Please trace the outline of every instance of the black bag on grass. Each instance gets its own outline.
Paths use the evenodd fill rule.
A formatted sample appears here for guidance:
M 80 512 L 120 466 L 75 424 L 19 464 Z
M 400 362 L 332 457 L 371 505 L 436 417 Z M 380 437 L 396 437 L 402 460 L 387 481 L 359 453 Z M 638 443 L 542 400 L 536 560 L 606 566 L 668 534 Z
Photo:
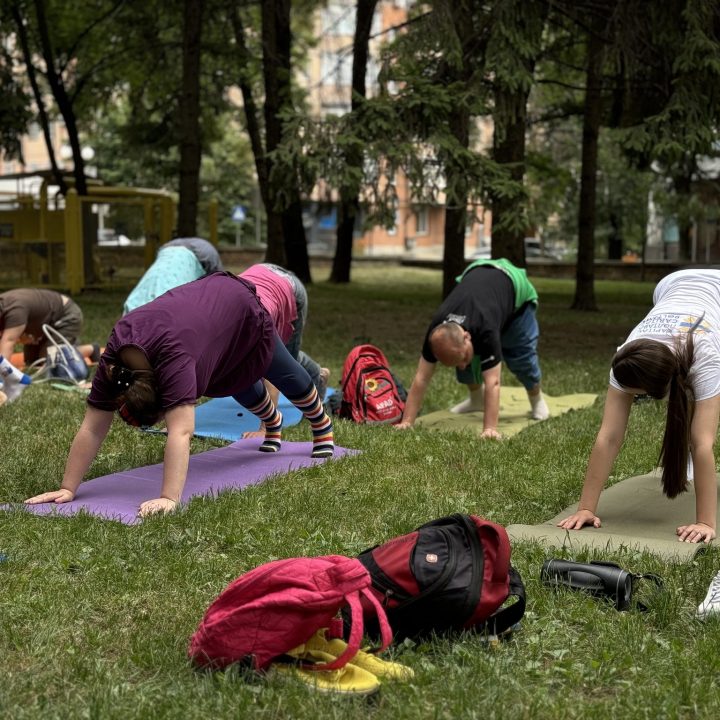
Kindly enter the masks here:
M 477 516 L 454 514 L 425 524 L 410 533 L 393 539 L 361 553 L 358 558 L 369 571 L 372 582 L 371 591 L 383 604 L 396 640 L 465 630 L 499 636 L 518 622 L 525 612 L 525 592 L 521 577 L 510 564 L 510 544 L 505 528 Z M 366 629 L 373 631 L 372 607 L 367 606 Z M 511 596 L 516 596 L 516 601 L 506 608 L 500 607 Z
M 633 593 L 638 581 L 644 578 L 650 579 L 660 588 L 663 584 L 661 578 L 653 574 L 634 574 L 623 569 L 615 563 L 596 561 L 585 563 L 559 559 L 545 560 L 541 570 L 541 581 L 548 586 L 562 586 L 577 590 L 583 590 L 596 597 L 604 597 L 611 600 L 618 611 L 630 610 Z M 638 609 L 647 610 L 645 604 L 637 603 Z

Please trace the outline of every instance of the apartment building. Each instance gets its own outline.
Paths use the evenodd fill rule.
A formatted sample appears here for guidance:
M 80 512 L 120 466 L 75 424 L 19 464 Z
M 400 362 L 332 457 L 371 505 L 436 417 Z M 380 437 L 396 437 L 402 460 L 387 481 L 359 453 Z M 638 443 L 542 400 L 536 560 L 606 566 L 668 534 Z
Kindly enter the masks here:
M 319 43 L 310 53 L 308 65 L 298 76 L 307 91 L 310 110 L 316 117 L 349 112 L 352 86 L 352 61 L 355 26 L 355 0 L 331 0 L 326 7 L 316 12 L 315 33 Z M 394 226 L 389 228 L 377 226 L 364 230 L 361 218 L 356 224 L 355 253 L 366 255 L 441 254 L 444 240 L 444 197 L 438 197 L 434 203 L 420 202 L 413 198 L 407 178 L 401 173 L 394 178 L 397 196 Z M 382 44 L 391 41 L 407 20 L 412 0 L 380 0 L 377 5 L 372 28 L 366 82 L 369 98 L 378 92 L 379 55 Z M 306 221 L 311 252 L 331 252 L 334 248 L 337 217 L 336 198 L 323 192 L 318 188 L 307 204 Z M 476 220 L 468 224 L 466 236 L 466 254 L 488 248 L 490 244 L 490 215 L 482 208 L 475 208 Z M 480 143 L 491 142 L 490 129 L 481 127 Z

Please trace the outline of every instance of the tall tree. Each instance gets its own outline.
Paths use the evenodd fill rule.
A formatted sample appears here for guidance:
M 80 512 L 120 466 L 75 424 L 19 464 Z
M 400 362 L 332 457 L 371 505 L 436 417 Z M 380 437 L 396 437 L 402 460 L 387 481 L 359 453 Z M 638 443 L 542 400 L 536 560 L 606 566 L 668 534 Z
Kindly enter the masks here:
M 61 189 L 65 189 L 50 140 L 49 127 L 51 116 L 59 113 L 64 122 L 72 155 L 74 184 L 79 195 L 87 195 L 87 181 L 80 136 L 82 125 L 87 122 L 94 105 L 111 96 L 118 81 L 110 69 L 119 60 L 108 39 L 114 18 L 124 9 L 124 0 L 100 0 L 90 5 L 74 0 L 12 0 L 10 7 L 19 47 L 34 96 L 38 121 L 43 129 L 51 162 Z M 94 282 L 93 247 L 96 241 L 90 204 L 84 203 L 83 208 L 83 246 L 85 283 Z M 45 106 L 51 97 L 54 107 Z
M 184 0 L 183 8 L 182 69 L 181 99 L 178 105 L 180 158 L 179 171 L 179 198 L 177 228 L 178 235 L 182 237 L 190 237 L 197 235 L 197 222 L 199 191 L 199 180 L 202 151 L 200 112 L 200 91 L 201 47 L 203 20 L 204 0 Z
M 52 143 L 50 132 L 50 123 L 43 95 L 40 88 L 32 56 L 26 23 L 20 11 L 19 3 L 13 2 L 10 6 L 10 12 L 15 25 L 18 41 L 21 49 L 23 61 L 37 111 L 39 122 L 43 135 L 54 180 L 63 195 L 67 192 L 65 180 L 58 165 L 55 150 Z
M 261 4 L 261 21 L 262 89 L 256 89 L 250 68 L 253 56 L 248 42 L 254 35 L 245 28 L 239 7 L 230 10 L 236 48 L 242 67 L 239 74 L 239 86 L 243 96 L 244 114 L 254 156 L 260 191 L 267 217 L 267 240 L 266 261 L 286 266 L 305 282 L 311 281 L 307 243 L 302 217 L 302 203 L 298 180 L 300 156 L 285 153 L 286 145 L 298 141 L 294 128 L 297 116 L 292 78 L 293 30 L 291 26 L 292 0 L 269 0 Z M 261 92 L 265 95 L 262 109 L 256 97 Z
M 355 169 L 355 173 L 345 175 L 352 180 L 346 185 L 340 187 L 340 204 L 338 216 L 337 239 L 330 280 L 339 283 L 345 283 L 350 281 L 354 229 L 360 212 L 360 186 L 357 179 L 362 177 L 363 151 L 360 143 L 353 143 L 347 148 L 344 159 L 348 170 Z M 351 111 L 356 113 L 366 97 L 366 77 L 369 49 L 369 39 L 377 0 L 358 0 L 356 11 L 356 24 L 353 47 Z
M 529 224 L 526 211 L 527 194 L 524 184 L 526 153 L 527 111 L 528 97 L 533 84 L 534 67 L 539 54 L 548 7 L 544 0 L 507 0 L 495 4 L 492 23 L 493 28 L 488 61 L 493 73 L 493 158 L 501 167 L 506 169 L 514 183 L 512 192 L 490 192 L 493 228 L 492 233 L 492 257 L 505 257 L 519 267 L 525 266 L 525 249 L 524 240 Z
M 293 34 L 291 28 L 291 0 L 266 0 L 262 5 L 263 72 L 265 91 L 264 118 L 265 122 L 266 152 L 269 165 L 268 176 L 270 183 L 271 206 L 266 208 L 268 216 L 268 260 L 273 261 L 272 255 L 285 256 L 285 264 L 304 282 L 311 282 L 307 244 L 302 217 L 302 205 L 299 191 L 296 184 L 292 183 L 284 189 L 286 195 L 283 209 L 278 209 L 280 199 L 276 189 L 281 181 L 274 172 L 274 160 L 271 155 L 281 145 L 286 127 L 286 117 L 293 112 L 291 51 Z M 277 235 L 278 223 L 281 230 L 284 253 L 277 252 Z
M 601 123 L 602 103 L 602 68 L 605 41 L 601 34 L 606 24 L 607 19 L 597 13 L 588 32 L 586 84 L 582 140 L 582 163 L 578 225 L 578 255 L 576 269 L 576 287 L 572 308 L 582 310 L 598 310 L 594 292 L 594 272 L 596 187 L 598 163 L 598 141 Z

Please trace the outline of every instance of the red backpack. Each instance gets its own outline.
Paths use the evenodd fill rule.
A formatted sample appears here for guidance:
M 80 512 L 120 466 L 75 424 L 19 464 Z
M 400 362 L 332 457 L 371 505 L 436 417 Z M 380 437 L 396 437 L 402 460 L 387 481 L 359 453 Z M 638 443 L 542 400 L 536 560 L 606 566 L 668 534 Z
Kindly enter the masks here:
M 363 607 L 359 598 L 365 596 L 365 611 L 379 626 L 383 649 L 390 643 L 391 633 L 384 611 L 369 590 L 370 578 L 366 568 L 356 559 L 332 555 L 313 558 L 294 558 L 274 561 L 260 566 L 236 579 L 209 606 L 197 630 L 191 638 L 188 655 L 199 667 L 223 668 L 235 662 L 245 662 L 256 670 L 265 670 L 273 659 L 306 642 L 319 628 L 329 628 L 328 636 L 341 636 L 343 621 L 335 616 L 348 605 L 351 618 L 347 650 L 333 662 L 309 666 L 313 670 L 336 669 L 346 664 L 358 651 L 363 633 Z
M 510 543 L 505 529 L 501 526 L 476 516 L 455 514 L 428 523 L 405 535 L 397 537 L 360 554 L 359 559 L 370 572 L 374 597 L 382 602 L 396 640 L 464 630 L 499 635 L 520 621 L 525 611 L 525 592 L 521 577 L 510 564 Z M 367 626 L 371 634 L 378 628 L 372 624 L 371 605 L 367 604 Z M 510 606 L 500 609 L 511 594 L 518 599 Z
M 378 348 L 370 344 L 355 346 L 347 356 L 343 367 L 341 387 L 343 392 L 339 415 L 343 418 L 350 419 L 358 423 L 378 424 L 383 423 L 398 423 L 402 418 L 404 403 L 400 396 L 398 387 L 384 355 Z

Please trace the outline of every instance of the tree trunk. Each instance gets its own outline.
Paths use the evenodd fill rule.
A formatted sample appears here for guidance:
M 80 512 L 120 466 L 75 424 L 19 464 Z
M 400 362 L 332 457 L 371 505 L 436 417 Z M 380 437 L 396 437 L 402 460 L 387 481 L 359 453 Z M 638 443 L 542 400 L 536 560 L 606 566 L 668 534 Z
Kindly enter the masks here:
M 355 222 L 360 210 L 359 200 L 345 199 L 340 202 L 336 240 L 336 247 L 329 281 L 337 283 L 349 283 L 351 278 L 352 249 L 353 245 Z
M 578 222 L 578 252 L 576 270 L 576 286 L 575 295 L 571 308 L 586 311 L 598 311 L 594 290 L 594 235 L 596 216 L 596 182 L 598 162 L 598 140 L 600 127 L 602 103 L 601 73 L 603 50 L 603 41 L 597 32 L 589 32 L 587 59 L 586 88 L 583 122 L 581 180 Z
M 183 57 L 181 98 L 178 110 L 180 135 L 179 194 L 177 228 L 177 234 L 181 237 L 194 237 L 197 233 L 197 224 L 202 148 L 200 120 L 200 90 L 201 46 L 204 0 L 185 0 L 183 11 Z
M 296 198 L 284 211 L 282 215 L 282 227 L 285 240 L 285 249 L 288 269 L 295 273 L 304 284 L 312 282 L 302 214 L 302 203 L 298 193 Z
M 284 130 L 283 114 L 293 109 L 291 79 L 292 81 L 291 52 L 292 35 L 290 23 L 291 9 L 291 0 L 266 0 L 261 3 L 262 9 L 263 72 L 265 84 L 265 102 L 264 111 L 266 135 L 266 154 L 272 153 L 281 143 Z M 293 185 L 286 190 L 291 199 L 285 208 L 277 208 L 276 182 L 288 182 L 287 177 L 280 180 L 272 177 L 272 161 L 267 159 L 267 168 L 269 205 L 265 206 L 268 216 L 268 236 L 267 259 L 286 257 L 286 268 L 296 273 L 305 283 L 311 281 L 305 233 L 302 221 L 302 202 L 294 180 L 289 181 Z M 270 216 L 280 213 L 280 225 L 282 236 L 278 238 L 278 219 Z
M 467 201 L 467 195 L 463 204 L 462 198 L 458 197 L 446 205 L 445 214 L 444 244 L 443 253 L 443 278 L 442 297 L 445 298 L 450 293 L 457 283 L 456 278 L 466 267 L 464 253 L 467 212 L 465 205 Z
M 26 26 L 17 5 L 13 4 L 12 13 L 16 26 L 28 77 L 35 101 L 54 180 L 63 196 L 67 193 L 67 187 L 62 173 L 58 165 L 50 133 L 50 123 L 40 88 L 38 83 L 28 39 Z
M 71 101 L 64 86 L 62 78 L 57 72 L 54 62 L 54 55 L 45 14 L 44 0 L 35 0 L 34 3 L 43 57 L 46 67 L 47 79 L 53 95 L 64 121 L 72 153 L 74 166 L 73 171 L 76 191 L 81 198 L 87 196 L 87 186 L 77 124 Z M 96 234 L 91 232 L 87 222 L 83 222 L 83 243 L 84 281 L 85 285 L 93 284 L 96 280 L 93 252 L 97 241 Z M 83 209 L 83 219 L 88 217 L 89 212 Z
M 267 222 L 266 236 L 267 242 L 265 261 L 284 266 L 286 263 L 281 216 L 273 211 L 273 200 L 269 180 L 269 165 L 262 139 L 259 117 L 259 113 L 247 74 L 241 73 L 239 85 L 243 98 L 243 104 L 246 121 L 246 126 L 253 154 L 261 199 L 266 210 Z M 243 68 L 249 63 L 250 57 L 245 40 L 244 30 L 237 4 L 232 8 L 231 19 L 237 46 Z
M 359 190 L 353 187 L 351 191 L 341 192 L 341 199 L 339 211 L 335 253 L 330 278 L 331 282 L 342 283 L 350 282 L 353 239 L 356 219 L 360 211 Z M 356 12 L 356 25 L 353 49 L 352 84 L 351 111 L 357 110 L 366 95 L 366 76 L 370 33 L 377 0 L 358 0 Z M 348 152 L 344 161 L 348 167 L 361 168 L 363 161 L 362 152 Z
M 494 108 L 493 159 L 501 167 L 506 169 L 516 188 L 512 193 L 491 192 L 492 228 L 492 244 L 491 253 L 493 258 L 505 258 L 521 268 L 526 265 L 524 240 L 528 230 L 527 207 L 527 196 L 524 185 L 526 149 L 527 101 L 532 86 L 535 65 L 542 43 L 542 38 L 550 6 L 541 0 L 506 0 L 497 4 L 494 11 L 497 27 L 492 31 L 500 34 L 505 52 L 517 66 L 510 73 L 510 67 L 497 73 L 493 81 Z
M 506 88 L 495 85 L 495 107 L 500 109 L 505 116 L 501 122 L 496 122 L 493 140 L 493 159 L 499 164 L 507 167 L 512 180 L 522 185 L 525 172 L 525 143 L 528 90 L 512 92 Z M 518 267 L 526 267 L 525 255 L 524 240 L 527 228 L 524 223 L 513 222 L 513 216 L 517 214 L 518 204 L 524 202 L 524 193 L 521 189 L 518 194 L 494 195 L 491 200 L 492 218 L 492 236 L 491 257 L 496 258 L 505 258 Z
M 692 248 L 692 219 L 688 212 L 680 211 L 677 218 L 678 224 L 678 260 L 688 262 L 691 260 Z M 681 208 L 689 208 L 692 191 L 692 176 L 695 168 L 683 168 L 684 172 L 678 173 L 674 173 L 672 179 L 675 192 L 680 201 L 678 204 Z
M 446 159 L 444 165 L 447 184 L 446 197 L 443 262 L 443 298 L 447 296 L 456 285 L 456 278 L 464 269 L 466 264 L 464 254 L 467 213 L 468 191 L 466 177 L 462 167 L 456 166 L 452 159 Z M 449 126 L 453 136 L 463 148 L 469 148 L 469 113 L 465 107 L 457 107 L 450 115 Z

